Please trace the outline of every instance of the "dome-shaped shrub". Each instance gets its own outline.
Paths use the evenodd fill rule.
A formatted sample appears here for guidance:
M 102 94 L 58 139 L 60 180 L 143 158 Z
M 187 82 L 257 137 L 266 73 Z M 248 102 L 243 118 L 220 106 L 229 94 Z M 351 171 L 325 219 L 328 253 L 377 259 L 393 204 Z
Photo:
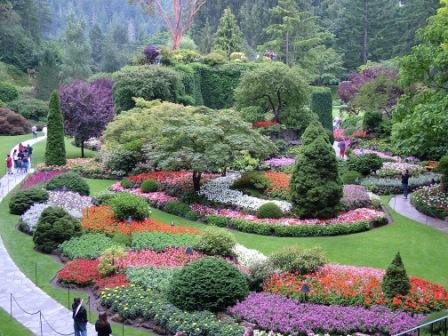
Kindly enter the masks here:
M 78 193 L 82 195 L 88 196 L 90 193 L 90 189 L 87 183 L 82 177 L 77 174 L 73 173 L 64 173 L 52 179 L 46 186 L 46 190 L 64 190 L 64 189 Z
M 224 256 L 224 257 L 233 255 L 233 248 L 236 243 L 234 236 L 229 232 L 225 230 L 221 229 L 209 229 L 203 234 L 195 246 L 195 249 L 205 254 L 213 256 Z
M 170 302 L 182 309 L 191 311 L 198 310 L 221 311 L 230 306 L 234 305 L 237 301 L 245 298 L 248 294 L 249 290 L 247 281 L 243 274 L 234 266 L 224 260 L 210 257 L 194 261 L 175 274 L 170 284 L 167 295 Z
M 49 196 L 48 192 L 42 189 L 38 188 L 34 188 L 30 189 L 27 189 L 16 192 L 18 193 L 13 194 L 10 200 L 9 204 L 10 214 L 20 215 L 24 214 L 28 210 L 29 210 L 34 203 L 40 203 L 44 202 L 48 200 Z
M 149 206 L 144 198 L 132 194 L 124 193 L 118 194 L 108 202 L 112 208 L 116 218 L 122 220 L 126 220 L 130 217 L 134 220 L 142 220 L 150 216 Z
M 152 179 L 148 179 L 148 180 L 143 181 L 140 187 L 142 191 L 142 192 L 146 193 L 155 192 L 158 190 L 158 185 L 156 181 Z
M 281 209 L 274 203 L 266 203 L 259 207 L 256 213 L 257 218 L 275 218 L 277 219 L 282 217 L 283 213 Z

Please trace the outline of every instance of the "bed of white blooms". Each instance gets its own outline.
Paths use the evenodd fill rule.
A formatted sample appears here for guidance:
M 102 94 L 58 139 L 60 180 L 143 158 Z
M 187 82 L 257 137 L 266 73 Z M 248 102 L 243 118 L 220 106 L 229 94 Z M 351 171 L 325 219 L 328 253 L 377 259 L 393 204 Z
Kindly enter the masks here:
M 246 267 L 250 267 L 255 264 L 259 264 L 267 260 L 267 257 L 263 254 L 257 251 L 258 250 L 249 249 L 240 244 L 236 244 L 233 249 L 233 251 L 236 257 L 239 264 Z
M 79 219 L 82 217 L 82 211 L 86 208 L 92 205 L 92 201 L 91 197 L 81 195 L 77 193 L 69 191 L 49 191 L 49 200 L 45 203 L 37 203 L 32 205 L 20 218 L 20 228 L 24 231 L 29 233 L 33 232 L 42 213 L 46 208 L 53 206 L 60 207 L 67 211 L 72 216 Z
M 267 200 L 243 194 L 242 191 L 230 189 L 235 180 L 236 180 L 240 177 L 240 173 L 232 173 L 224 177 L 220 177 L 209 181 L 201 188 L 200 194 L 205 196 L 208 200 L 230 205 L 240 208 L 244 208 L 249 210 L 256 211 L 261 206 L 266 203 L 275 203 L 285 213 L 289 212 L 292 206 L 290 202 L 275 200 Z

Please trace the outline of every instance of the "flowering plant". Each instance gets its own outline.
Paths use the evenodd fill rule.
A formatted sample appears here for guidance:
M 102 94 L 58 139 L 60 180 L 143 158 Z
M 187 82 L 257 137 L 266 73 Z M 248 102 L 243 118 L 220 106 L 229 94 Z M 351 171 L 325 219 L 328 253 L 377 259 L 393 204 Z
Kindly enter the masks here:
M 353 209 L 370 207 L 372 204 L 369 194 L 364 186 L 354 185 L 344 185 L 343 190 L 343 197 L 341 201 L 342 206 L 347 210 Z
M 248 268 L 256 264 L 262 263 L 263 262 L 267 260 L 267 257 L 263 254 L 253 249 L 249 249 L 240 244 L 236 244 L 233 248 L 233 253 L 235 254 L 238 264 L 243 266 L 244 267 Z
M 108 277 L 95 279 L 94 282 L 95 287 L 98 293 L 102 292 L 103 290 L 113 288 L 125 286 L 129 285 L 129 283 L 126 275 L 124 274 L 115 274 L 113 275 Z
M 57 277 L 60 282 L 67 284 L 75 284 L 81 286 L 88 286 L 93 284 L 95 280 L 100 278 L 101 276 L 98 270 L 99 260 L 95 259 L 94 260 L 82 259 L 76 259 L 64 265 L 64 268 L 58 272 Z
M 433 186 L 427 186 L 420 189 L 413 193 L 411 197 L 411 201 L 413 205 L 417 208 L 417 210 L 429 216 L 439 218 L 443 220 L 448 216 L 448 195 L 441 191 L 440 185 Z
M 403 162 L 384 162 L 382 167 L 381 169 L 377 171 L 377 175 L 381 176 L 382 177 L 391 176 L 395 176 L 399 175 L 403 173 L 407 170 L 409 171 L 410 175 L 416 176 L 424 172 L 424 168 L 420 165 Z
M 303 277 L 288 273 L 272 275 L 265 283 L 264 290 L 276 294 L 280 294 L 295 298 L 301 298 L 302 294 L 299 290 L 305 282 L 310 286 L 309 302 L 324 304 L 358 305 L 362 306 L 383 305 L 409 312 L 424 313 L 445 309 L 448 307 L 448 291 L 441 286 L 416 277 L 410 277 L 411 287 L 409 294 L 405 297 L 399 295 L 389 300 L 382 291 L 381 282 L 385 271 L 366 267 L 345 266 L 328 264 L 324 266 L 317 272 Z
M 123 188 L 120 183 L 116 183 L 111 186 L 111 190 L 115 192 L 128 192 L 133 194 L 144 198 L 153 204 L 158 205 L 164 204 L 164 203 L 173 201 L 177 201 L 177 197 L 170 196 L 164 192 L 154 192 L 146 193 L 142 192 L 140 188 L 128 189 Z
M 181 267 L 194 260 L 201 258 L 203 256 L 200 252 L 193 251 L 191 255 L 186 253 L 186 249 L 174 248 L 169 248 L 160 253 L 150 250 L 146 250 L 129 252 L 127 256 L 117 261 L 117 266 L 121 268 L 138 267 Z
M 294 159 L 286 157 L 275 157 L 277 158 L 272 158 L 263 162 L 263 163 L 271 168 L 278 168 L 285 167 L 289 166 L 294 165 L 295 161 Z
M 360 148 L 356 148 L 351 152 L 355 155 L 361 155 L 370 154 L 374 154 L 383 159 L 386 159 L 394 161 L 401 161 L 401 157 L 400 156 L 396 156 L 390 155 L 390 154 L 375 150 Z
M 278 123 L 273 121 L 258 121 L 253 124 L 254 129 L 255 128 L 264 128 L 273 126 L 278 125 Z
M 22 189 L 26 189 L 34 187 L 34 186 L 47 183 L 55 177 L 64 173 L 64 171 L 62 170 L 50 170 L 48 171 L 38 171 L 26 177 L 24 181 L 20 184 L 20 188 Z
M 277 295 L 262 293 L 251 293 L 244 301 L 229 309 L 229 312 L 239 319 L 254 323 L 261 329 L 277 332 L 287 335 L 292 334 L 314 335 L 314 332 L 346 335 L 359 332 L 371 335 L 376 334 L 395 334 L 414 327 L 424 320 L 426 316 L 393 311 L 385 307 L 375 306 L 370 308 L 356 307 L 347 307 L 336 305 L 328 306 L 305 303 Z

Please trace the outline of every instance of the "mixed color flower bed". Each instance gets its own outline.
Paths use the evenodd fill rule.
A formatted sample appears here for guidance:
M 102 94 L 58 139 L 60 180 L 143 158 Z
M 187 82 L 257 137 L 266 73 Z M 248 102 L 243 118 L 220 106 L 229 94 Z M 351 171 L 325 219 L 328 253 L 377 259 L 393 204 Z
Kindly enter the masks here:
M 362 180 L 361 184 L 367 188 L 367 190 L 379 195 L 392 194 L 398 194 L 402 193 L 402 187 L 401 178 L 387 178 L 373 177 L 369 177 Z M 428 186 L 440 181 L 440 175 L 433 173 L 426 173 L 418 176 L 414 176 L 410 177 L 409 182 L 409 190 L 412 191 L 424 186 Z
M 448 217 L 448 194 L 441 191 L 440 185 L 436 185 L 434 186 L 430 186 L 424 187 L 414 192 L 411 197 L 411 203 L 415 206 L 417 210 L 429 216 L 438 218 L 443 220 Z
M 369 308 L 357 307 L 347 307 L 338 305 L 328 306 L 304 303 L 278 295 L 262 293 L 251 293 L 244 301 L 229 309 L 229 312 L 239 319 L 253 323 L 259 328 L 288 335 L 295 335 L 299 334 L 308 335 L 318 333 L 324 333 L 348 335 L 352 333 L 361 332 L 371 335 L 376 334 L 393 334 L 413 328 L 426 318 L 422 315 L 418 315 L 397 311 L 393 311 L 385 307 L 373 306 Z
M 128 252 L 127 256 L 117 261 L 117 265 L 121 268 L 138 267 L 181 267 L 192 261 L 204 257 L 201 253 L 194 251 L 190 254 L 186 254 L 186 249 L 176 248 L 169 248 L 164 251 L 159 253 L 152 250 L 145 250 L 132 252 Z
M 55 177 L 64 173 L 66 171 L 62 170 L 51 170 L 47 171 L 38 171 L 26 177 L 24 181 L 20 184 L 20 188 L 22 189 L 26 189 L 31 188 L 35 186 L 45 184 L 47 183 Z
M 263 162 L 264 164 L 272 169 L 273 168 L 279 168 L 286 167 L 294 165 L 295 161 L 295 159 L 286 157 L 275 157 L 277 158 L 272 158 Z
M 407 170 L 409 171 L 410 175 L 415 176 L 423 173 L 426 170 L 420 165 L 403 162 L 384 162 L 382 167 L 381 169 L 377 171 L 377 175 L 381 177 L 394 176 L 398 176 L 405 172 Z
M 158 192 L 154 192 L 146 193 L 142 192 L 140 188 L 127 189 L 122 187 L 120 183 L 116 183 L 111 186 L 111 190 L 115 192 L 127 192 L 144 198 L 156 206 L 161 205 L 167 202 L 176 201 L 179 199 L 176 197 L 171 196 L 162 191 Z
M 158 222 L 152 219 L 146 219 L 142 221 L 133 221 L 129 223 L 126 221 L 119 221 L 115 219 L 112 209 L 108 206 L 100 206 L 96 207 L 92 207 L 85 210 L 81 223 L 82 227 L 90 231 L 94 232 L 113 233 L 120 232 L 126 235 L 132 234 L 134 232 L 147 232 L 154 231 L 172 233 L 183 233 L 198 234 L 202 231 L 193 228 L 172 226 L 170 225 Z
M 401 157 L 399 156 L 393 155 L 379 151 L 375 150 L 360 148 L 356 148 L 351 152 L 355 155 L 361 155 L 370 154 L 374 154 L 383 159 L 391 160 L 392 161 L 396 161 L 400 162 L 401 161 Z
M 399 296 L 389 299 L 382 293 L 381 282 L 385 271 L 364 267 L 345 266 L 328 264 L 324 266 L 315 274 L 307 275 L 303 277 L 293 274 L 276 274 L 271 276 L 264 286 L 264 290 L 271 293 L 284 295 L 293 298 L 303 298 L 300 289 L 304 283 L 308 284 L 311 290 L 308 296 L 308 300 L 313 303 L 333 305 L 354 305 L 363 306 L 382 305 L 405 311 L 419 313 L 427 313 L 448 308 L 448 292 L 444 287 L 416 277 L 410 277 L 411 285 L 410 293 L 405 297 Z

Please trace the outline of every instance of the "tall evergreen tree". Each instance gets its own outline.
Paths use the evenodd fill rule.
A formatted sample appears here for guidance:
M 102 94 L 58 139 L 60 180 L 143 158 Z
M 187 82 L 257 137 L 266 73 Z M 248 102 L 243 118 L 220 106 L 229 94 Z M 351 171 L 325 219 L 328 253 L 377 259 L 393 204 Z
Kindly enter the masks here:
M 50 166 L 53 165 L 62 166 L 66 164 L 66 155 L 64 137 L 64 127 L 62 114 L 60 110 L 58 92 L 54 91 L 50 98 L 48 120 L 47 141 L 46 145 L 45 160 L 46 165 Z
M 97 69 L 99 69 L 101 64 L 103 60 L 105 49 L 105 37 L 102 31 L 99 26 L 95 24 L 89 33 L 89 37 L 91 50 L 91 56 L 94 64 Z
M 53 46 L 49 45 L 45 49 L 42 55 L 37 69 L 36 82 L 36 97 L 43 100 L 48 100 L 53 90 L 57 89 L 59 85 L 60 62 L 60 58 L 58 53 Z
M 242 33 L 230 8 L 224 9 L 224 13 L 220 20 L 217 31 L 215 35 L 213 46 L 215 50 L 221 50 L 225 52 L 229 55 L 233 52 L 239 52 L 243 50 L 243 37 Z
M 408 277 L 403 263 L 401 258 L 400 253 L 397 253 L 394 259 L 390 265 L 387 269 L 385 274 L 382 280 L 382 289 L 384 293 L 387 297 L 391 299 L 397 295 L 401 295 L 405 296 L 409 293 L 411 286 L 410 281 Z
M 78 79 L 86 79 L 91 73 L 90 64 L 91 66 L 91 57 L 90 47 L 85 38 L 85 24 L 81 21 L 75 22 L 73 15 L 69 15 L 67 27 L 63 40 L 64 52 L 63 56 L 62 77 L 64 81 L 69 82 Z

